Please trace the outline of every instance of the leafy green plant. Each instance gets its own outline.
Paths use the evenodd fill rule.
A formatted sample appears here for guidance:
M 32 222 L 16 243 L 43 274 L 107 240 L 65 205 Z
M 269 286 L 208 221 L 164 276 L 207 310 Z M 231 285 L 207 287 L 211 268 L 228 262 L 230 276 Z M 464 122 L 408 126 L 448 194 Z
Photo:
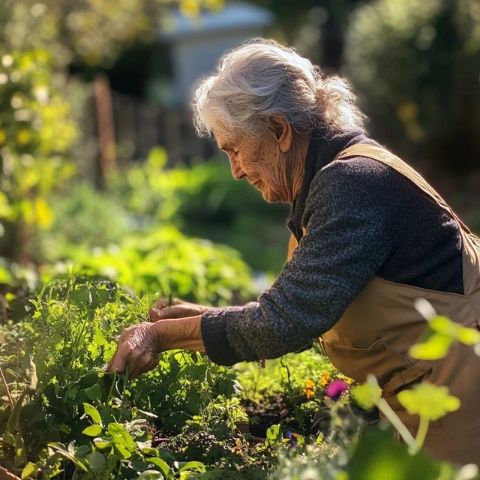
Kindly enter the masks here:
M 268 205 L 252 187 L 244 182 L 233 181 L 227 160 L 221 161 L 217 158 L 196 163 L 191 166 L 171 169 L 166 169 L 167 155 L 164 149 L 154 148 L 144 164 L 130 167 L 110 179 L 109 191 L 117 197 L 117 201 L 124 204 L 126 209 L 137 217 L 139 223 L 147 226 L 162 223 L 171 223 L 189 235 L 197 236 L 230 245 L 239 250 L 247 262 L 254 268 L 260 270 L 278 271 L 285 260 L 288 232 L 285 226 L 286 210 L 284 205 Z M 261 245 L 265 247 L 262 255 L 258 256 L 258 249 Z
M 129 287 L 139 294 L 150 293 L 165 297 L 172 295 L 187 300 L 216 305 L 231 303 L 236 298 L 245 298 L 252 294 L 249 269 L 233 249 L 223 246 L 216 246 L 205 240 L 189 239 L 173 227 L 166 227 L 148 232 L 132 234 L 121 240 L 118 245 L 90 250 L 75 249 L 71 251 L 70 258 L 75 269 L 106 277 Z
M 152 440 L 153 432 L 159 428 L 171 434 L 179 432 L 186 422 L 210 408 L 219 396 L 226 399 L 235 392 L 235 376 L 230 369 L 216 366 L 206 361 L 203 356 L 174 351 L 160 355 L 159 368 L 133 382 L 128 382 L 125 377 L 108 374 L 102 369 L 114 352 L 116 344 L 115 338 L 127 325 L 145 319 L 151 299 L 140 300 L 111 282 L 91 277 L 69 277 L 54 280 L 32 301 L 33 311 L 23 322 L 11 325 L 4 331 L 8 342 L 0 344 L 0 363 L 2 367 L 1 389 L 11 401 L 0 407 L 0 427 L 4 432 L 0 438 L 0 456 L 4 465 L 14 469 L 24 468 L 33 472 L 31 464 L 58 474 L 58 457 L 67 458 L 75 464 L 79 478 L 94 478 L 91 469 L 104 472 L 97 478 L 110 478 L 111 472 L 125 467 L 124 461 L 133 462 L 127 453 L 142 459 L 143 452 L 131 442 Z M 142 433 L 133 440 L 124 434 L 126 453 L 116 443 L 114 436 L 135 425 L 143 425 Z M 219 425 L 224 414 L 219 411 L 211 411 L 204 416 L 206 424 Z M 111 451 L 90 440 L 85 444 L 85 436 L 113 442 Z M 185 477 L 195 467 L 182 465 L 176 470 Z M 100 452 L 105 457 L 103 462 L 99 456 Z M 74 441 L 71 447 L 64 447 Z
M 45 51 L 40 50 L 4 52 L 0 46 L 0 82 L 2 86 L 0 97 L 0 166 L 2 170 L 0 181 L 0 231 L 4 236 L 1 248 L 11 258 L 24 261 L 30 252 L 28 241 L 29 235 L 34 228 L 50 228 L 53 220 L 48 196 L 58 182 L 67 179 L 73 172 L 73 167 L 66 157 L 75 137 L 75 128 L 70 116 L 70 108 L 60 93 L 53 89 L 54 70 L 51 56 Z
M 480 37 L 478 27 L 480 16 L 476 3 L 468 0 L 407 0 L 400 2 L 393 0 L 377 0 L 363 3 L 352 16 L 345 49 L 346 70 L 364 101 L 365 111 L 372 119 L 372 131 L 399 151 L 407 152 L 412 151 L 429 159 L 432 172 L 438 172 L 439 167 L 454 173 L 474 171 L 477 167 L 476 160 L 479 156 L 476 134 L 479 129 L 479 110 L 478 73 L 480 62 Z

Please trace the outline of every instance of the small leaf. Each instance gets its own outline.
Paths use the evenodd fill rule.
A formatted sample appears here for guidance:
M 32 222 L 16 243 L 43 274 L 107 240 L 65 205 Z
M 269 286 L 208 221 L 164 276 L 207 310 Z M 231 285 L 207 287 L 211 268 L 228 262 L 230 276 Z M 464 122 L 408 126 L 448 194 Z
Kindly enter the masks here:
M 447 387 L 434 385 L 426 382 L 422 382 L 411 389 L 402 391 L 397 396 L 399 401 L 406 409 L 411 414 L 417 414 L 428 420 L 434 421 L 444 416 L 448 413 L 456 411 L 460 408 L 460 401 L 457 397 L 450 395 Z
M 102 423 L 101 417 L 99 412 L 95 407 L 90 404 L 86 403 L 83 403 L 85 414 L 90 417 L 94 424 L 98 424 L 101 425 Z
M 24 397 L 25 397 L 27 392 L 25 390 L 21 396 L 17 399 L 14 407 L 8 419 L 6 427 L 7 431 L 12 433 L 18 429 L 18 425 Z
M 101 453 L 94 451 L 87 455 L 85 459 L 88 464 L 93 471 L 97 472 L 101 472 L 103 469 L 106 463 L 106 459 L 105 458 Z
M 155 457 L 151 458 L 146 458 L 146 461 L 160 468 L 160 470 L 165 477 L 167 477 L 172 474 L 171 468 L 169 466 L 164 460 L 158 457 Z
M 92 386 L 83 390 L 83 391 L 89 400 L 95 401 L 96 400 L 100 400 L 102 396 L 102 391 L 101 386 L 97 383 Z
M 113 444 L 112 442 L 103 438 L 95 438 L 93 441 L 95 445 L 95 448 L 99 450 L 104 450 L 108 448 L 111 448 Z
M 359 406 L 367 410 L 372 409 L 380 401 L 382 394 L 381 388 L 380 388 L 376 379 L 373 375 L 367 375 L 367 382 L 361 385 L 352 388 L 352 393 L 355 400 Z
M 11 446 L 15 446 L 16 442 L 15 436 L 11 433 L 10 432 L 6 431 L 2 436 L 1 438 L 4 443 Z
M 440 333 L 433 333 L 422 342 L 412 346 L 409 351 L 410 356 L 417 359 L 428 360 L 436 360 L 446 356 L 454 340 L 451 336 Z
M 111 435 L 113 443 L 121 450 L 121 455 L 123 451 L 131 452 L 135 451 L 137 447 L 136 443 L 133 438 L 123 425 L 116 423 L 110 423 L 108 426 L 108 433 Z M 122 457 L 125 458 L 129 458 L 130 456 L 129 454 L 128 457 Z
M 469 346 L 472 346 L 480 342 L 480 332 L 477 330 L 472 328 L 464 327 L 463 326 L 459 328 L 458 335 L 458 340 L 463 343 Z
M 85 428 L 82 432 L 84 434 L 91 437 L 95 437 L 99 436 L 102 432 L 102 426 L 97 424 L 93 425 L 91 425 Z
M 22 480 L 27 478 L 32 475 L 37 471 L 37 467 L 32 462 L 28 462 L 23 469 L 21 474 L 21 478 Z
M 198 461 L 190 461 L 181 466 L 181 467 L 178 472 L 187 472 L 194 471 L 200 473 L 204 473 L 206 472 L 206 468 L 204 464 Z

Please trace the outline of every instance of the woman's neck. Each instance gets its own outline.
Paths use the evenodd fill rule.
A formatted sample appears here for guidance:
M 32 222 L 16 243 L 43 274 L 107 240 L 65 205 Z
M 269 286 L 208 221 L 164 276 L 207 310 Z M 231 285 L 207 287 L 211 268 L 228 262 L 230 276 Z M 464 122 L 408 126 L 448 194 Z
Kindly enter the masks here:
M 299 194 L 302 187 L 305 170 L 305 162 L 311 137 L 311 132 L 300 135 L 295 135 L 292 145 L 289 151 L 285 156 L 284 180 L 284 184 L 286 187 L 285 198 L 288 203 L 293 203 Z

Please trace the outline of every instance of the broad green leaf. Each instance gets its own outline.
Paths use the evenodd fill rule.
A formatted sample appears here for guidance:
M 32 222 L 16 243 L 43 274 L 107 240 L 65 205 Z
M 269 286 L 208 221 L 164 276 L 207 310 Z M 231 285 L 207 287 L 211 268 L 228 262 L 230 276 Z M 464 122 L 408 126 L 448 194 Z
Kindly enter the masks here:
M 172 473 L 171 469 L 167 463 L 162 459 L 158 457 L 155 457 L 151 458 L 146 458 L 146 461 L 158 467 L 162 473 L 165 477 L 169 477 Z
M 37 467 L 32 462 L 28 462 L 23 469 L 21 474 L 21 478 L 22 480 L 27 478 L 32 475 L 37 471 Z
M 446 356 L 454 340 L 451 336 L 440 333 L 432 333 L 426 340 L 411 347 L 409 351 L 410 356 L 417 359 L 428 360 L 436 360 Z
M 100 400 L 102 396 L 102 390 L 100 384 L 97 383 L 92 386 L 85 389 L 83 391 L 87 397 L 89 399 L 93 401 L 98 400 Z
M 382 394 L 381 388 L 380 388 L 376 379 L 372 374 L 367 377 L 367 382 L 361 385 L 356 386 L 351 389 L 353 397 L 359 406 L 367 410 L 372 409 L 380 401 Z
M 193 471 L 201 473 L 205 473 L 206 472 L 206 468 L 204 464 L 198 461 L 190 461 L 184 464 L 183 464 L 179 470 L 181 472 L 188 472 Z
M 102 423 L 101 417 L 99 412 L 95 407 L 90 404 L 86 403 L 83 403 L 85 414 L 90 417 L 90 418 L 94 424 L 96 424 L 101 425 Z
M 108 434 L 110 434 L 115 447 L 119 448 L 121 454 L 123 455 L 124 451 L 129 452 L 129 456 L 123 458 L 129 458 L 131 452 L 135 451 L 137 447 L 136 443 L 133 438 L 127 430 L 121 424 L 115 423 L 110 423 L 108 426 Z
M 436 420 L 444 416 L 448 413 L 456 411 L 460 408 L 460 401 L 457 397 L 450 395 L 447 387 L 434 385 L 426 382 L 422 382 L 411 389 L 402 391 L 397 396 L 399 401 L 406 409 L 411 414 L 417 414 L 426 419 L 432 421 Z
M 86 427 L 82 432 L 82 433 L 88 436 L 95 437 L 99 436 L 102 432 L 102 426 L 97 424 L 96 424 Z
M 94 451 L 93 451 L 85 457 L 85 460 L 93 471 L 97 472 L 101 472 L 105 466 L 106 465 L 106 461 L 105 457 L 101 453 Z
M 125 459 L 129 459 L 131 456 L 131 452 L 121 443 L 114 443 L 114 447 L 115 451 L 119 454 L 120 458 Z
M 63 445 L 57 442 L 52 442 L 48 444 L 51 449 L 57 453 L 73 463 L 82 470 L 87 473 L 91 473 L 89 467 L 81 460 L 66 450 Z
M 103 450 L 109 448 L 111 448 L 113 444 L 112 442 L 108 440 L 104 440 L 103 438 L 97 438 L 93 440 L 93 441 L 95 445 L 95 448 L 99 450 Z

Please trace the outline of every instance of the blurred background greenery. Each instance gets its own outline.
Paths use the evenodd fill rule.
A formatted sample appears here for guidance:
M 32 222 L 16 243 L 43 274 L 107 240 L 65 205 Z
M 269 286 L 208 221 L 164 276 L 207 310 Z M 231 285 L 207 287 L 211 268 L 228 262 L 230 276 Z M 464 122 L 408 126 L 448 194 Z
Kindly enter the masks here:
M 0 284 L 3 290 L 25 284 L 34 288 L 39 277 L 79 267 L 129 285 L 139 292 L 180 294 L 193 298 L 192 288 L 203 289 L 200 298 L 216 303 L 238 302 L 255 294 L 249 276 L 255 271 L 259 289 L 282 268 L 288 237 L 285 206 L 266 205 L 254 189 L 231 178 L 227 160 L 217 152 L 212 141 L 195 138 L 188 104 L 193 81 L 213 68 L 221 53 L 253 36 L 269 36 L 291 45 L 320 65 L 325 72 L 345 75 L 353 84 L 369 119 L 370 134 L 420 169 L 459 210 L 473 229 L 480 230 L 480 23 L 480 0 L 261 0 L 242 2 L 211 0 L 4 0 L 0 5 Z M 197 279 L 189 287 L 182 277 Z

